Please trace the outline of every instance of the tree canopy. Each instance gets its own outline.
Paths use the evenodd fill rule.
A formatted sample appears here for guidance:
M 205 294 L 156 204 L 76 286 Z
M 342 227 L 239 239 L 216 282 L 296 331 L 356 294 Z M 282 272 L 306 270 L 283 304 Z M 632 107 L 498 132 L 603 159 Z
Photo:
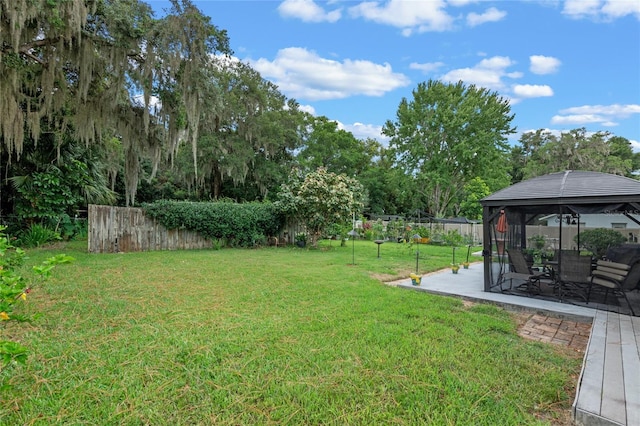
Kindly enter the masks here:
M 330 172 L 321 167 L 316 170 L 305 175 L 298 170 L 292 171 L 288 182 L 282 186 L 279 196 L 279 206 L 290 215 L 296 217 L 304 224 L 311 235 L 313 245 L 315 245 L 320 234 L 332 225 L 348 222 L 354 213 L 360 212 L 363 205 L 363 188 L 358 181 L 345 175 Z
M 139 160 L 144 154 L 158 161 L 162 151 L 173 156 L 182 139 L 190 140 L 195 151 L 201 109 L 205 100 L 201 96 L 201 87 L 210 83 L 207 72 L 213 65 L 215 55 L 231 53 L 226 32 L 218 29 L 187 0 L 172 0 L 172 9 L 164 18 L 154 19 L 151 8 L 141 1 L 97 0 L 74 1 L 56 0 L 0 0 L 0 96 L 2 100 L 0 122 L 3 146 L 10 154 L 21 155 L 26 137 L 32 138 L 36 144 L 42 133 L 60 134 L 71 128 L 78 140 L 91 145 L 106 135 L 116 134 L 123 142 L 126 175 L 127 201 L 133 203 L 138 182 Z M 151 96 L 158 98 L 151 115 Z
M 309 126 L 311 132 L 304 141 L 298 156 L 300 165 L 303 169 L 311 171 L 323 166 L 329 171 L 354 177 L 359 175 L 370 166 L 373 158 L 379 154 L 380 143 L 372 139 L 359 140 L 351 133 L 338 127 L 338 123 L 326 117 L 322 116 L 313 118 Z
M 491 189 L 505 186 L 509 183 L 507 174 L 509 148 L 506 137 L 516 130 L 510 126 L 513 119 L 508 101 L 487 89 L 471 85 L 467 86 L 461 82 L 450 84 L 432 80 L 420 84 L 413 90 L 413 100 L 403 98 L 398 107 L 395 121 L 387 120 L 382 132 L 391 138 L 390 147 L 394 152 L 396 166 L 416 180 L 418 191 L 427 204 L 428 212 L 437 217 L 444 216 L 462 192 L 465 185 L 475 177 L 481 177 Z
M 177 172 L 181 183 L 201 189 L 203 194 L 218 199 L 223 193 L 223 184 L 238 186 L 250 180 L 254 187 L 253 198 L 264 197 L 270 191 L 275 191 L 291 169 L 294 151 L 299 145 L 305 131 L 308 114 L 300 111 L 299 106 L 294 100 L 288 100 L 280 93 L 275 85 L 265 80 L 254 70 L 244 63 L 236 61 L 224 61 L 211 77 L 211 93 L 203 93 L 204 100 L 213 100 L 218 104 L 202 110 L 198 134 L 195 163 L 191 165 L 185 151 L 178 155 L 179 166 Z
M 546 130 L 540 130 L 524 133 L 520 139 L 520 145 L 513 148 L 512 160 L 514 167 L 520 169 L 520 174 L 515 176 L 514 182 L 546 174 L 568 170 L 581 170 L 594 171 L 632 177 L 639 166 L 638 161 L 638 155 L 633 153 L 630 142 L 624 138 L 613 136 L 607 132 L 588 133 L 584 127 L 561 133 L 559 137 Z

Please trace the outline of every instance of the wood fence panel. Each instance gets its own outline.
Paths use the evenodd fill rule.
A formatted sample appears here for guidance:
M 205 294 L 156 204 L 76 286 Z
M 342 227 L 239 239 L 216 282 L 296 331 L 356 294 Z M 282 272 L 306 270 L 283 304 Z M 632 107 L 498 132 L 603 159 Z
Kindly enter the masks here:
M 88 251 L 92 253 L 109 253 L 143 251 L 160 250 L 195 249 L 212 248 L 212 241 L 202 237 L 195 232 L 182 229 L 169 230 L 154 220 L 146 217 L 143 210 L 138 208 L 89 205 L 88 214 Z

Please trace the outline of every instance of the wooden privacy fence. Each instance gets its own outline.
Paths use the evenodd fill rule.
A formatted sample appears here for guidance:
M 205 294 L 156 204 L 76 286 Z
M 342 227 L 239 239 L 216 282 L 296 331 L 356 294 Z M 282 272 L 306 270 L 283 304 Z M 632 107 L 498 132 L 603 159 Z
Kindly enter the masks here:
M 155 220 L 146 217 L 142 209 L 109 206 L 89 205 L 88 212 L 88 251 L 92 253 L 111 253 L 160 250 L 195 249 L 212 248 L 212 241 L 201 236 L 195 232 L 183 229 L 169 230 Z

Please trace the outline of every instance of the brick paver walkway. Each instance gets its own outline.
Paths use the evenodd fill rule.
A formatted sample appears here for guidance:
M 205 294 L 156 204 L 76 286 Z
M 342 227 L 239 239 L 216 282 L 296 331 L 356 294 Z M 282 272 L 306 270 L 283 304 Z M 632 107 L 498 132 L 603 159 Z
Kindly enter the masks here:
M 533 314 L 519 327 L 519 334 L 525 338 L 550 343 L 563 345 L 581 352 L 585 350 L 587 345 L 591 329 L 591 322 L 580 322 L 572 321 L 560 318 L 547 316 L 539 314 Z

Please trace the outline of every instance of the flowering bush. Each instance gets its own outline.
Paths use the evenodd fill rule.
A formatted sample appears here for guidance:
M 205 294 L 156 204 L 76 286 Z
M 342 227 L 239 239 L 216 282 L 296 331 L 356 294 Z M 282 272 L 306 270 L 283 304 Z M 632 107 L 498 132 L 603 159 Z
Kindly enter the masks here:
M 317 239 L 330 225 L 349 223 L 354 212 L 358 212 L 362 209 L 364 189 L 358 181 L 343 174 L 332 173 L 321 167 L 316 170 L 305 175 L 295 169 L 290 174 L 288 183 L 281 186 L 281 190 L 278 197 L 277 207 L 287 215 L 298 218 L 304 225 L 308 232 L 311 244 L 316 247 Z
M 32 268 L 35 275 L 34 279 L 28 279 L 16 272 L 16 268 L 22 265 L 26 257 L 26 253 L 21 249 L 13 246 L 4 231 L 5 227 L 0 226 L 0 327 L 9 321 L 28 321 L 28 317 L 14 312 L 14 306 L 26 300 L 28 295 L 37 283 L 49 278 L 53 269 L 56 265 L 70 262 L 74 259 L 69 256 L 62 254 L 50 258 Z M 24 363 L 27 355 L 27 349 L 18 343 L 0 339 L 0 373 L 9 365 L 17 362 Z

